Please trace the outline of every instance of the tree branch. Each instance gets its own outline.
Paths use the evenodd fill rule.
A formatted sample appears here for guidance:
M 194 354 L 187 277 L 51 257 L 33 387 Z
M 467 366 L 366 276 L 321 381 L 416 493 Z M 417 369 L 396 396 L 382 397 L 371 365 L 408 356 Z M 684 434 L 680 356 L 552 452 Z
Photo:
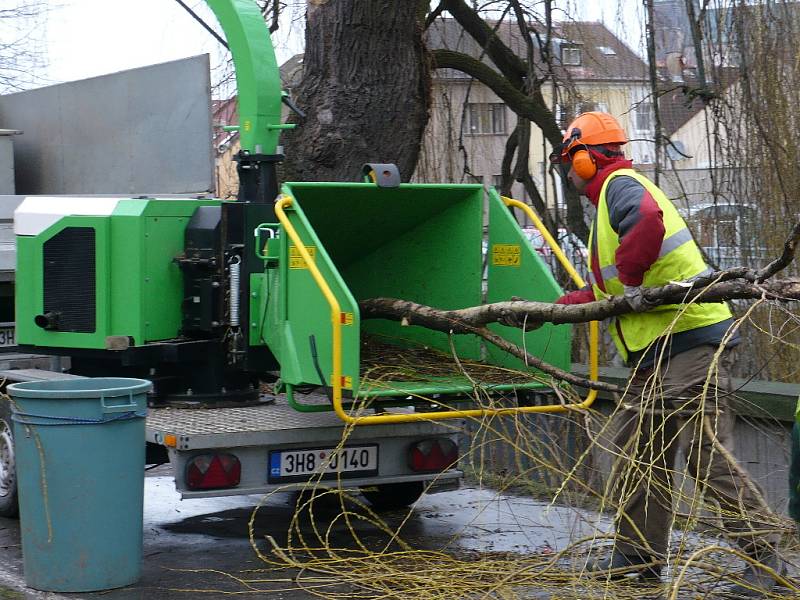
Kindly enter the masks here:
M 512 172 L 512 163 L 518 146 L 520 126 L 519 121 L 514 130 L 509 136 L 506 142 L 504 153 L 501 164 L 501 179 L 500 194 L 510 197 L 514 179 Z
M 439 16 L 440 16 L 444 9 L 444 2 L 440 2 L 439 5 L 428 14 L 424 21 L 424 29 L 428 29 Z
M 471 8 L 462 0 L 443 0 L 442 4 L 461 26 L 485 51 L 487 55 L 507 79 L 515 86 L 521 90 L 527 73 L 527 65 L 509 48 L 502 42 L 495 31 Z
M 431 55 L 435 68 L 451 68 L 462 72 L 478 80 L 491 89 L 496 94 L 520 117 L 536 123 L 550 142 L 555 145 L 561 142 L 562 135 L 556 124 L 555 117 L 545 102 L 541 94 L 534 91 L 530 97 L 524 93 L 501 74 L 488 65 L 466 54 L 450 50 L 437 49 L 432 51 Z
M 592 389 L 620 392 L 618 387 L 577 377 L 545 362 L 488 330 L 486 326 L 493 322 L 542 323 L 564 324 L 596 321 L 633 312 L 624 296 L 616 296 L 608 299 L 582 304 L 568 305 L 520 300 L 513 300 L 454 310 L 441 310 L 409 301 L 389 298 L 375 298 L 359 301 L 362 319 L 383 318 L 454 334 L 476 334 L 526 363 L 558 379 Z M 689 282 L 673 283 L 657 288 L 644 289 L 645 298 L 656 306 L 670 304 L 680 305 L 695 302 L 719 302 L 737 299 L 764 299 L 784 302 L 800 300 L 800 279 L 766 280 L 792 262 L 800 236 L 800 222 L 797 222 L 785 242 L 782 255 L 759 271 L 744 267 L 715 272 L 703 277 L 698 277 Z
M 604 319 L 631 313 L 631 309 L 624 297 L 616 296 L 608 299 L 582 304 L 568 305 L 520 300 L 505 301 L 456 310 L 442 310 L 409 301 L 389 298 L 375 298 L 364 300 L 359 303 L 362 318 L 384 318 L 458 334 L 475 333 L 475 329 L 511 316 L 521 322 L 527 317 L 528 322 L 547 322 L 555 324 L 580 323 Z M 736 299 L 766 299 L 786 302 L 791 301 L 800 301 L 800 279 L 775 280 L 759 284 L 738 280 L 724 280 L 702 287 L 702 282 L 714 276 L 689 284 L 671 284 L 658 288 L 645 289 L 645 297 L 654 304 L 684 304 L 695 301 L 718 302 Z M 714 274 L 723 279 L 725 272 Z
M 535 368 L 561 381 L 586 388 L 615 393 L 622 393 L 624 389 L 614 384 L 598 381 L 593 381 L 573 374 L 558 368 L 526 352 L 521 348 L 485 328 L 477 328 L 473 332 L 502 350 L 522 360 L 527 365 Z
M 800 241 L 800 221 L 794 225 L 790 234 L 785 241 L 782 255 L 770 263 L 756 274 L 756 282 L 763 282 L 779 271 L 783 269 L 793 260 L 797 246 Z

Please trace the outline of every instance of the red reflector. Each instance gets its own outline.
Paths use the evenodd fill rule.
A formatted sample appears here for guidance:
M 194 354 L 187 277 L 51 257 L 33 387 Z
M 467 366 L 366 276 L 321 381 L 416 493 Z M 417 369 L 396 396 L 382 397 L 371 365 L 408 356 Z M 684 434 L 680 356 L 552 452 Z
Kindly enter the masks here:
M 220 489 L 234 487 L 239 484 L 241 475 L 241 466 L 238 458 L 231 454 L 217 454 L 213 455 L 197 455 L 187 464 L 186 477 L 187 486 L 191 489 Z
M 410 448 L 409 458 L 410 468 L 416 472 L 441 472 L 455 465 L 458 459 L 458 449 L 456 443 L 448 438 L 429 439 L 415 444 Z

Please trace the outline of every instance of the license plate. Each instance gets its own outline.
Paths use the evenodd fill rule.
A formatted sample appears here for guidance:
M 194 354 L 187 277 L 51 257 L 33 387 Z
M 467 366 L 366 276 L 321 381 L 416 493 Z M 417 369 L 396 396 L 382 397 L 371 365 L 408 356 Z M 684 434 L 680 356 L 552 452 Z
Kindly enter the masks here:
M 287 482 L 305 480 L 309 479 L 312 475 L 320 476 L 324 479 L 356 477 L 378 475 L 378 445 L 365 445 L 363 446 L 349 446 L 336 449 L 330 448 L 279 450 L 270 452 L 270 464 L 268 481 L 273 482 Z
M 9 347 L 17 345 L 15 335 L 15 323 L 0 323 L 0 347 Z

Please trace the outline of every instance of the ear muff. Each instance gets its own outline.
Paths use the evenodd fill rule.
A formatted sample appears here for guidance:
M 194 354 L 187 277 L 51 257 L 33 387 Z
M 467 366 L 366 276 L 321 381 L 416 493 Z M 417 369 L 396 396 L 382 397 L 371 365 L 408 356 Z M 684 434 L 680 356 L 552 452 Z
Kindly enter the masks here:
M 576 150 L 572 156 L 572 168 L 578 176 L 585 180 L 591 179 L 597 172 L 597 167 L 594 159 L 587 149 Z

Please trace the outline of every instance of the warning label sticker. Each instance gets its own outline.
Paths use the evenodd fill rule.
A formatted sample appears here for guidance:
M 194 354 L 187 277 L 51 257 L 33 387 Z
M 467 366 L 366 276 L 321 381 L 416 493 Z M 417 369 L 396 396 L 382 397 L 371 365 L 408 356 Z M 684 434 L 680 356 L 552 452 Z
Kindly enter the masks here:
M 520 266 L 520 259 L 521 247 L 517 244 L 492 244 L 492 264 L 495 266 Z
M 289 247 L 289 265 L 290 269 L 307 269 L 307 266 L 297 247 L 293 245 Z M 305 248 L 313 260 L 316 254 L 316 246 L 305 246 Z

